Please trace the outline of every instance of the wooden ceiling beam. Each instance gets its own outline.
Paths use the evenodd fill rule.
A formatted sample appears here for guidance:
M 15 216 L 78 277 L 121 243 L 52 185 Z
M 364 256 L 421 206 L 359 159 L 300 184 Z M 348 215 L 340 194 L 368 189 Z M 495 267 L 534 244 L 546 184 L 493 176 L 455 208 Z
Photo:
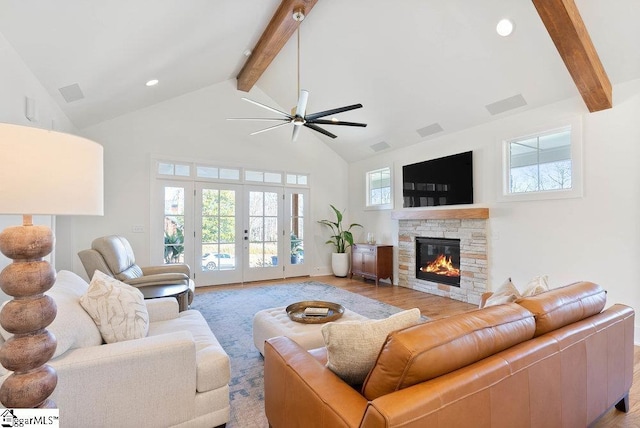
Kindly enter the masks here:
M 248 92 L 258 80 L 296 30 L 300 23 L 293 19 L 293 12 L 299 8 L 303 9 L 305 16 L 307 16 L 318 0 L 283 0 L 269 23 L 237 77 L 237 89 L 243 91 Z
M 594 112 L 607 109 L 612 107 L 612 88 L 610 82 L 574 1 L 575 0 L 532 0 L 546 28 L 577 87 L 589 111 Z

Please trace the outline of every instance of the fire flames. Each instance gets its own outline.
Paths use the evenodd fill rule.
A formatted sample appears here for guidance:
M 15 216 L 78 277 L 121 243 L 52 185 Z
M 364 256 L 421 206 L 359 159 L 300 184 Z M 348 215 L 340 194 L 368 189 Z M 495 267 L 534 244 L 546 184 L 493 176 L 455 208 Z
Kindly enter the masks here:
M 433 261 L 426 266 L 420 268 L 421 271 L 450 277 L 455 277 L 460 276 L 460 270 L 455 268 L 452 263 L 451 258 L 441 254 Z

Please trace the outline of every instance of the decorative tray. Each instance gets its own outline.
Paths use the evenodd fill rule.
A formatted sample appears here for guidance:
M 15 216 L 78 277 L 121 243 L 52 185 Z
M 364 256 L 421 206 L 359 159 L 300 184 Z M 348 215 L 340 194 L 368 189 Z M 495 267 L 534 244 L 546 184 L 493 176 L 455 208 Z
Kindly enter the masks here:
M 287 314 L 292 321 L 309 324 L 318 324 L 333 321 L 338 319 L 344 314 L 344 308 L 342 305 L 335 303 L 323 301 L 303 301 L 294 303 L 286 307 Z M 319 314 L 313 315 L 311 314 L 317 311 Z M 322 313 L 324 309 L 326 309 L 326 313 Z

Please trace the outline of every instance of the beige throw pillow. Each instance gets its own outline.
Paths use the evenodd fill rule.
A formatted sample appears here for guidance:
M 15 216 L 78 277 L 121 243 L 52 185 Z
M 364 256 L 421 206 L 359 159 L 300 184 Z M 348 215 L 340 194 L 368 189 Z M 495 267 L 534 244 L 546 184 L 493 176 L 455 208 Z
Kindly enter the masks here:
M 527 285 L 526 285 L 522 294 L 522 297 L 527 297 L 531 296 L 536 295 L 549 290 L 548 281 L 548 275 L 535 276 Z
M 95 271 L 87 293 L 80 298 L 81 305 L 93 319 L 106 343 L 110 343 L 146 337 L 149 327 L 149 317 L 142 293 L 138 289 L 109 276 L 99 271 Z
M 517 299 L 521 297 L 521 295 L 519 291 L 513 283 L 509 277 L 486 301 L 484 307 L 487 307 L 502 304 L 513 302 Z
M 420 320 L 421 315 L 419 309 L 415 308 L 392 315 L 386 319 L 362 321 L 352 321 L 340 323 L 329 322 L 321 328 L 327 350 L 327 367 L 348 383 L 353 385 L 362 384 L 370 370 L 374 365 L 379 352 L 389 333 L 417 324 Z

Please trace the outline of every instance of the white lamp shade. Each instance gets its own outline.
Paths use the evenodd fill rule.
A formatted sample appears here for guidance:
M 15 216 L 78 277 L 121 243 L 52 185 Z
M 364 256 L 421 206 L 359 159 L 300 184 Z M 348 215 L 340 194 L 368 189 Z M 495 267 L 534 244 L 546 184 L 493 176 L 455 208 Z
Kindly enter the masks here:
M 87 139 L 63 133 L 18 125 L 0 123 L 0 214 L 42 215 L 103 215 L 103 149 L 101 145 Z

